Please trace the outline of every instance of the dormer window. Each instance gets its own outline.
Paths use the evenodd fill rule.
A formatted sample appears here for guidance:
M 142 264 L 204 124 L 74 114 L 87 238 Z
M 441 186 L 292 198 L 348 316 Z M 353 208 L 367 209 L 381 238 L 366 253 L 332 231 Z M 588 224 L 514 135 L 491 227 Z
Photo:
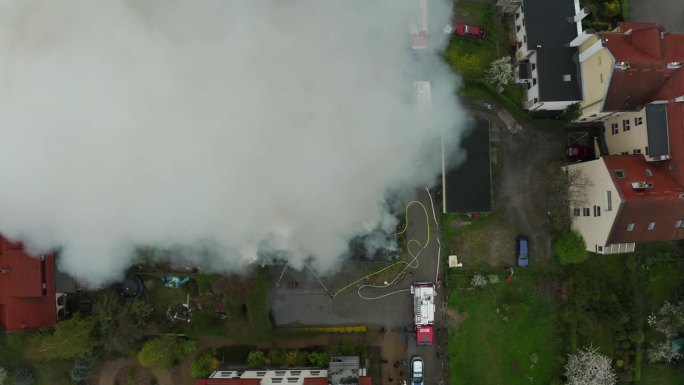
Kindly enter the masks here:
M 633 189 L 646 189 L 654 187 L 652 182 L 638 181 L 640 182 L 632 182 L 631 185 Z
M 681 67 L 682 66 L 682 62 L 669 62 L 667 65 L 667 69 L 676 69 Z
M 630 68 L 629 62 L 616 62 L 616 66 L 615 64 L 616 69 L 620 69 L 625 70 Z

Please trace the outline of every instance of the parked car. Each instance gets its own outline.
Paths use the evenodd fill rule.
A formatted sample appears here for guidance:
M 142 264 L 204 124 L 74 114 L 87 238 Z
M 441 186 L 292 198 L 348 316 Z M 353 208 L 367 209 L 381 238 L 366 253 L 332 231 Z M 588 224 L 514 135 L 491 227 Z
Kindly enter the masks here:
M 456 36 L 476 38 L 484 40 L 486 39 L 486 31 L 481 27 L 476 25 L 470 24 L 458 23 L 454 26 L 450 25 L 445 26 L 444 32 L 452 36 Z
M 587 146 L 579 146 L 571 146 L 566 149 L 566 154 L 569 158 L 582 159 L 592 158 L 594 156 L 592 148 Z
M 518 236 L 516 239 L 516 261 L 518 267 L 527 267 L 529 263 L 529 242 L 526 236 Z
M 411 376 L 413 385 L 424 385 L 424 363 L 422 359 L 418 356 L 413 356 L 411 359 Z

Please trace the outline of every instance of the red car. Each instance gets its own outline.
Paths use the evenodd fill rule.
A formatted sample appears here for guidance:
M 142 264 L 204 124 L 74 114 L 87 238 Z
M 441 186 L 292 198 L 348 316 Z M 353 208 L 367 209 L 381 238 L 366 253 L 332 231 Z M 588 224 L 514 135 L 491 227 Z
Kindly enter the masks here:
M 445 28 L 445 32 L 454 36 L 459 36 L 475 38 L 486 40 L 486 31 L 482 28 L 476 25 L 471 25 L 462 23 L 458 23 L 454 26 L 449 25 Z

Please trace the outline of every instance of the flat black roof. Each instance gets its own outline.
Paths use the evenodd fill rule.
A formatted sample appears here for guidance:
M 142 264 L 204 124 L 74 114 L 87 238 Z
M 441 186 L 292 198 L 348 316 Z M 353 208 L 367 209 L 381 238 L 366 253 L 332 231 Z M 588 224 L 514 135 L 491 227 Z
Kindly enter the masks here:
M 453 151 L 466 151 L 466 157 L 463 162 L 446 173 L 443 189 L 443 194 L 446 212 L 457 212 L 461 213 L 472 212 L 491 212 L 491 190 L 490 143 L 489 122 L 485 120 L 476 120 L 474 127 L 465 134 L 459 147 L 450 149 Z
M 662 103 L 658 104 L 651 103 L 646 105 L 646 109 L 647 131 L 649 156 L 655 157 L 656 156 L 669 155 L 670 151 L 669 146 L 667 104 Z
M 581 100 L 581 75 L 578 59 L 578 47 L 567 47 L 568 43 L 578 36 L 576 24 L 568 21 L 568 17 L 575 17 L 574 0 L 523 0 L 526 33 L 528 49 L 536 51 L 540 101 L 562 101 Z M 570 75 L 570 82 L 564 79 L 564 75 Z

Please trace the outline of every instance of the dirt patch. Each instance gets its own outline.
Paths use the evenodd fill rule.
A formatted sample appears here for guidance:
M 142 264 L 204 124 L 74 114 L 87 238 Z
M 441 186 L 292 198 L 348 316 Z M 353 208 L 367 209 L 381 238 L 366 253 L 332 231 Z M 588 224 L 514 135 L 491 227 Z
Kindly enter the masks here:
M 446 308 L 447 318 L 447 326 L 452 329 L 458 330 L 459 326 L 461 322 L 468 318 L 468 314 L 466 313 L 461 314 L 456 310 L 452 308 Z

